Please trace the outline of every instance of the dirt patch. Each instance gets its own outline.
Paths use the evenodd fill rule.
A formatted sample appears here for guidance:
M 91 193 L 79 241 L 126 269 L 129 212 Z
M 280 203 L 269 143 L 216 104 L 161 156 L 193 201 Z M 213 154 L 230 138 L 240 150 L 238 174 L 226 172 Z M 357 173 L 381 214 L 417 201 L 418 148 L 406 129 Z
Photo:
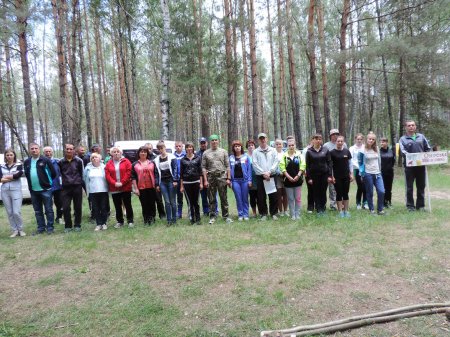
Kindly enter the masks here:
M 450 193 L 447 191 L 430 191 L 430 194 L 431 198 L 443 200 L 450 200 Z

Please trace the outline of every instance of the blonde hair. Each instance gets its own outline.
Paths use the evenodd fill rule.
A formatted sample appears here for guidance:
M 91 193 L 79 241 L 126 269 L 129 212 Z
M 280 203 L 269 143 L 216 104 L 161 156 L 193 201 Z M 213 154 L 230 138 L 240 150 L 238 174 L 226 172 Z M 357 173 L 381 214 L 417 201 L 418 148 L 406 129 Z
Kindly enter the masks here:
M 371 130 L 366 137 L 365 144 L 365 149 L 371 149 L 376 152 L 378 152 L 377 142 L 377 138 L 375 134 Z M 374 138 L 374 142 L 373 144 L 369 146 L 367 142 L 369 136 L 375 137 Z
M 121 155 L 123 152 L 120 147 L 114 146 L 110 149 L 110 153 L 115 152 L 113 151 L 118 150 L 120 153 Z
M 90 157 L 91 162 L 93 158 L 99 158 L 101 161 L 102 157 L 99 153 L 93 152 Z

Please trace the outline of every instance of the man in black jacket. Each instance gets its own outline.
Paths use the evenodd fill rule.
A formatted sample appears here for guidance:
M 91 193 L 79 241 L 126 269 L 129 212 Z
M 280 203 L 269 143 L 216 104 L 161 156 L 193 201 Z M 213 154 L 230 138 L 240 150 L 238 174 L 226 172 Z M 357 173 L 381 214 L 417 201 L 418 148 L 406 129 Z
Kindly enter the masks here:
M 29 149 L 31 156 L 24 161 L 24 171 L 26 176 L 37 223 L 37 230 L 36 234 L 41 234 L 47 232 L 47 234 L 52 234 L 54 230 L 54 214 L 52 204 L 52 181 L 56 176 L 56 172 L 50 160 L 44 156 L 40 156 L 40 146 L 35 143 L 31 143 Z M 44 218 L 43 205 L 45 210 L 45 216 Z
M 74 227 L 75 231 L 81 231 L 82 203 L 82 197 L 83 175 L 84 167 L 82 159 L 76 156 L 74 150 L 74 145 L 70 144 L 65 144 L 65 153 L 64 158 L 60 160 L 58 164 L 60 168 L 63 189 L 61 195 L 63 212 L 65 224 L 65 232 L 70 232 L 72 229 L 71 206 L 72 200 L 74 207 Z

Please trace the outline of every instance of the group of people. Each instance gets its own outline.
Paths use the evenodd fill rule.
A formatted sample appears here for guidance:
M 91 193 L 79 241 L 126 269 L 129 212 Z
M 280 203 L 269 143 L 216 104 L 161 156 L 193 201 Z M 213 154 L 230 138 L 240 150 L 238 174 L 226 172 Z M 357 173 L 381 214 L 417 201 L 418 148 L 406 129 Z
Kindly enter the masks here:
M 331 129 L 328 143 L 323 144 L 322 134 L 313 135 L 309 144 L 302 152 L 296 148 L 295 137 L 287 136 L 287 149 L 283 152 L 283 140 L 275 140 L 275 147 L 270 147 L 266 133 L 258 134 L 258 145 L 250 139 L 243 145 L 239 140 L 232 141 L 231 154 L 219 146 L 219 135 L 212 135 L 207 139 L 202 137 L 199 143 L 200 147 L 197 152 L 193 142 L 188 143 L 176 142 L 174 154 L 168 152 L 164 141 L 159 141 L 155 151 L 150 143 L 137 149 L 137 160 L 131 163 L 118 147 L 111 147 L 106 159 L 102 161 L 101 148 L 97 145 L 92 146 L 90 155 L 85 154 L 85 148 L 66 143 L 64 150 L 64 156 L 61 160 L 54 159 L 52 147 L 44 147 L 42 156 L 39 144 L 32 143 L 29 147 L 30 155 L 21 165 L 12 149 L 5 152 L 5 161 L 0 171 L 2 197 L 12 230 L 11 237 L 25 236 L 20 210 L 22 202 L 20 178 L 25 173 L 37 222 L 37 234 L 46 233 L 53 234 L 55 222 L 65 223 L 65 232 L 81 231 L 83 189 L 87 193 L 92 217 L 96 224 L 95 231 L 106 230 L 110 209 L 110 193 L 115 207 L 116 229 L 124 226 L 126 220 L 128 226 L 133 228 L 134 214 L 132 203 L 132 192 L 138 196 L 141 204 L 144 225 L 155 223 L 157 207 L 161 218 L 159 195 L 164 199 L 167 225 L 173 225 L 182 215 L 183 195 L 188 203 L 190 224 L 201 224 L 201 214 L 199 202 L 200 196 L 203 214 L 209 217 L 209 223 L 213 224 L 219 215 L 218 206 L 220 199 L 221 217 L 228 223 L 234 222 L 229 213 L 227 189 L 231 188 L 234 193 L 239 221 L 247 221 L 253 215 L 265 220 L 270 216 L 274 221 L 280 216 L 289 215 L 293 221 L 300 218 L 302 183 L 306 182 L 308 193 L 307 211 L 323 215 L 326 209 L 328 189 L 331 208 L 337 210 L 341 218 L 349 217 L 349 191 L 351 181 L 357 181 L 356 209 L 368 209 L 371 213 L 383 215 L 385 208 L 392 205 L 392 184 L 396 159 L 395 150 L 388 146 L 387 138 L 381 138 L 378 147 L 376 135 L 371 132 L 365 137 L 359 133 L 355 136 L 355 144 L 348 149 L 344 138 L 337 129 Z M 410 211 L 424 209 L 425 167 L 410 168 L 405 166 L 406 188 L 406 206 Z M 425 152 L 431 149 L 425 137 L 417 132 L 414 121 L 407 121 L 406 126 L 407 134 L 400 139 L 400 149 L 404 158 L 407 153 Z M 413 195 L 413 184 L 415 180 L 417 188 L 417 200 L 415 205 Z M 374 187 L 377 194 L 377 204 L 375 209 L 373 194 Z M 72 204 L 74 209 L 74 222 L 71 213 Z M 56 218 L 53 210 L 53 202 L 56 207 Z

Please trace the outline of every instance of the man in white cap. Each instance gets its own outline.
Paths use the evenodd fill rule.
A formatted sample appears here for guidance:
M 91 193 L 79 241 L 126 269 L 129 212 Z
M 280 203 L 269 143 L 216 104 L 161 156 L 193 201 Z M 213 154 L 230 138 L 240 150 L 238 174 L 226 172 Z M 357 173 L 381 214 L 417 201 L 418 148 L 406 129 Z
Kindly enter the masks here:
M 323 146 L 327 148 L 330 152 L 336 148 L 336 143 L 337 139 L 340 134 L 339 130 L 337 129 L 331 129 L 329 133 L 329 135 L 330 141 L 324 144 Z M 329 183 L 329 193 L 330 205 L 330 209 L 336 210 L 336 192 L 333 184 Z M 348 148 L 347 147 L 346 143 L 343 144 L 344 148 Z

